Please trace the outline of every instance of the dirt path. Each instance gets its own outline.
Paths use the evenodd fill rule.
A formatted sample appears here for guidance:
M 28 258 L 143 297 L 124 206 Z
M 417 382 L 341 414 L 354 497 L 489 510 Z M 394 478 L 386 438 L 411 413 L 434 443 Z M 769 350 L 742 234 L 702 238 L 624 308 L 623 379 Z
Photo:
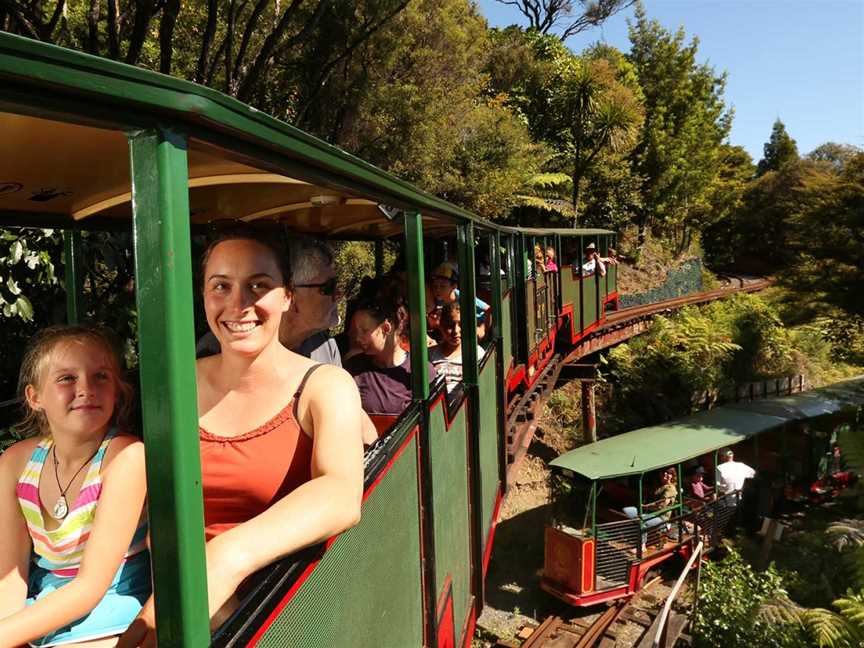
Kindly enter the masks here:
M 494 546 L 487 579 L 486 605 L 479 621 L 475 648 L 486 648 L 493 645 L 496 638 L 513 638 L 524 624 L 535 624 L 550 614 L 565 613 L 567 607 L 541 590 L 539 584 L 543 563 L 543 534 L 550 510 L 547 462 L 575 446 L 579 441 L 578 430 L 574 428 L 572 412 L 578 407 L 578 388 L 575 383 L 558 389 L 543 410 L 533 442 L 521 464 L 518 476 L 504 503 L 495 534 Z

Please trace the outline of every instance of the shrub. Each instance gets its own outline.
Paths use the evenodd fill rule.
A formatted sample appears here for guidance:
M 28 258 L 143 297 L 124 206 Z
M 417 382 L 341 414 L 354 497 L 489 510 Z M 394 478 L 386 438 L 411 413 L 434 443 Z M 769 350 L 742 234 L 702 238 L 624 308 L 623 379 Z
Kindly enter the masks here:
M 772 566 L 760 573 L 743 561 L 738 553 L 730 549 L 729 553 L 722 561 L 704 563 L 693 636 L 697 648 L 721 646 L 725 648 L 749 648 L 753 646 L 762 646 L 770 648 L 795 648 L 808 646 L 807 634 L 794 612 L 784 613 L 784 608 L 794 608 L 785 592 L 782 579 Z

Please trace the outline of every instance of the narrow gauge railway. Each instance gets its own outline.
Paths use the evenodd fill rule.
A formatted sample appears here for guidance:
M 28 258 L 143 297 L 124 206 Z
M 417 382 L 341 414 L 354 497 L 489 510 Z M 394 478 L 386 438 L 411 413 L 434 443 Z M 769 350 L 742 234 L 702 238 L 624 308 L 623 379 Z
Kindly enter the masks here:
M 619 298 L 614 264 L 604 274 L 582 270 L 583 252 L 590 244 L 604 257 L 615 244 L 616 233 L 603 229 L 551 230 L 503 227 L 482 220 L 340 150 L 206 87 L 0 32 L 0 225 L 7 228 L 34 227 L 62 229 L 66 244 L 67 322 L 78 322 L 88 312 L 81 277 L 81 232 L 107 230 L 133 234 L 138 328 L 138 383 L 143 436 L 147 451 L 148 501 L 159 646 L 332 646 L 345 644 L 382 648 L 468 646 L 483 603 L 485 578 L 508 467 L 506 417 L 512 403 L 533 391 L 555 370 L 554 356 L 569 351 L 603 327 Z M 248 582 L 238 610 L 211 634 L 208 619 L 200 461 L 195 400 L 195 330 L 193 240 L 226 218 L 271 228 L 275 236 L 297 233 L 324 239 L 374 241 L 380 269 L 382 241 L 398 242 L 404 255 L 411 353 L 417 361 L 412 376 L 413 401 L 399 417 L 374 417 L 381 438 L 368 449 L 361 523 L 349 531 L 267 567 Z M 461 386 L 449 397 L 442 379 L 430 384 L 427 370 L 425 281 L 434 266 L 445 260 L 458 262 L 465 367 Z M 475 299 L 478 295 L 490 303 L 489 326 L 479 359 Z M 537 272 L 534 247 L 553 247 L 561 268 L 556 272 Z M 488 261 L 489 274 L 479 274 L 480 260 Z
M 699 468 L 708 475 L 715 475 L 720 449 L 734 448 L 736 458 L 755 468 L 759 499 L 779 505 L 784 496 L 807 493 L 817 471 L 819 459 L 829 450 L 832 430 L 853 411 L 864 406 L 864 378 L 856 378 L 808 392 L 728 405 L 660 425 L 644 428 L 579 447 L 551 461 L 553 519 L 545 531 L 545 555 L 541 588 L 567 603 L 582 607 L 625 598 L 639 591 L 649 570 L 677 555 L 687 556 L 700 539 L 707 552 L 716 547 L 731 519 L 745 506 L 741 492 L 718 493 L 716 498 L 697 499 L 685 491 L 685 478 Z M 676 495 L 659 508 L 646 505 L 650 477 L 672 471 Z
M 506 463 L 503 422 L 508 399 L 537 383 L 559 344 L 572 344 L 599 327 L 617 298 L 615 266 L 602 276 L 582 271 L 582 252 L 590 245 L 606 257 L 616 234 L 607 230 L 526 230 L 495 226 L 235 100 L 193 83 L 0 33 L 0 180 L 0 225 L 62 229 L 66 240 L 67 322 L 77 322 L 88 310 L 80 279 L 82 231 L 123 231 L 133 233 L 138 327 L 138 383 L 149 488 L 148 500 L 159 646 L 172 647 L 261 645 L 309 647 L 343 645 L 395 648 L 468 645 L 484 599 L 484 578 L 494 538 L 494 523 L 504 490 Z M 200 462 L 195 397 L 193 240 L 226 217 L 272 229 L 275 236 L 295 232 L 329 240 L 396 241 L 404 252 L 412 357 L 427 358 L 424 284 L 432 268 L 445 258 L 458 263 L 465 367 L 462 385 L 449 399 L 442 380 L 429 384 L 425 361 L 414 362 L 412 404 L 396 418 L 377 417 L 380 438 L 367 452 L 362 518 L 356 527 L 265 569 L 248 582 L 238 610 L 211 634 L 208 619 Z M 478 361 L 474 301 L 478 293 L 491 304 L 490 329 Z M 538 272 L 534 263 L 534 245 L 556 248 L 560 272 Z M 490 271 L 485 277 L 475 271 L 485 255 Z

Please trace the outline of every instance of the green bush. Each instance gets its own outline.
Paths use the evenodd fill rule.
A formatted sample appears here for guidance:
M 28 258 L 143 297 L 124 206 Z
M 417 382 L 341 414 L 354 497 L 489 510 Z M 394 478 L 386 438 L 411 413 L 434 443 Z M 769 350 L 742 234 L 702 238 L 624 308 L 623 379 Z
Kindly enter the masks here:
M 694 645 L 698 648 L 713 648 L 719 646 L 726 648 L 749 648 L 756 646 L 771 648 L 795 648 L 808 646 L 807 633 L 794 614 L 783 614 L 782 609 L 793 606 L 788 600 L 781 577 L 772 566 L 764 572 L 759 572 L 743 561 L 737 552 L 730 550 L 728 555 L 719 562 L 706 562 L 703 566 L 696 617 L 693 631 Z

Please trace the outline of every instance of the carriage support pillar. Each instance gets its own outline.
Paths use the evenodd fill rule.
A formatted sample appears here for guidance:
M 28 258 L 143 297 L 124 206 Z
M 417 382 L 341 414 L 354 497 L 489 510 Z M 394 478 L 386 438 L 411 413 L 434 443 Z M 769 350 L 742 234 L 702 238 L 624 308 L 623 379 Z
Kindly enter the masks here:
M 194 348 L 194 330 L 189 215 L 187 137 L 162 127 L 129 133 L 139 336 L 143 429 L 146 446 L 147 483 L 159 485 L 148 492 L 158 639 L 159 646 L 206 646 L 210 641 L 205 555 Z
M 592 380 L 580 380 L 581 390 L 581 404 L 582 414 L 583 442 L 588 443 L 593 443 L 597 441 L 597 428 L 595 398 L 595 391 L 596 383 Z

